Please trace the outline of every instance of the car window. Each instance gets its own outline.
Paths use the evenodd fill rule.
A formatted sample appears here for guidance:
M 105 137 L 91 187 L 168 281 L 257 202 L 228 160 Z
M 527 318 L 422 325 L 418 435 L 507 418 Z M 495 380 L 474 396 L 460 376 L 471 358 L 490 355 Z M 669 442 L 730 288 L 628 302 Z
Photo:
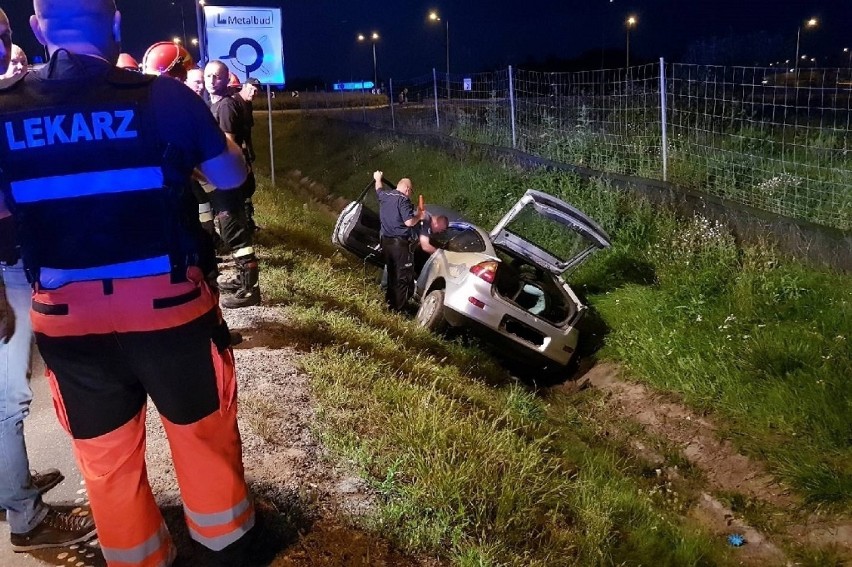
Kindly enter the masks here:
M 440 233 L 432 235 L 431 242 L 437 247 L 453 252 L 482 252 L 486 250 L 486 246 L 484 240 L 476 230 L 468 225 L 457 223 L 452 223 L 446 230 Z
M 567 225 L 562 221 L 537 212 L 533 207 L 526 207 L 510 222 L 506 225 L 505 230 L 514 234 L 558 259 L 564 261 L 576 256 L 589 247 L 590 243 L 584 235 Z

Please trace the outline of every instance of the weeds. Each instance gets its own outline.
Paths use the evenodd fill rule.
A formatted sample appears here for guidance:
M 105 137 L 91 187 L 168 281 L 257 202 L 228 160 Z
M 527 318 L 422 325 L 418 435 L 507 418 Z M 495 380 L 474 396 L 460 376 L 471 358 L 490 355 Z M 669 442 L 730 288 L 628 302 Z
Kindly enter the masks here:
M 706 534 L 683 521 L 657 488 L 595 435 L 593 426 L 577 408 L 594 399 L 543 398 L 515 383 L 478 350 L 428 334 L 402 318 L 383 312 L 377 286 L 364 281 L 362 267 L 333 251 L 328 242 L 332 223 L 290 196 L 263 189 L 258 195 L 261 223 L 269 227 L 264 256 L 274 266 L 267 274 L 270 299 L 286 307 L 290 339 L 308 353 L 302 360 L 318 396 L 324 442 L 356 463 L 384 495 L 376 526 L 406 549 L 439 553 L 463 565 L 580 565 L 613 564 L 698 565 L 727 564 L 727 556 Z M 682 220 L 601 182 L 584 183 L 569 175 L 546 172 L 524 173 L 468 159 L 463 164 L 419 147 L 340 132 L 333 125 L 299 121 L 278 131 L 288 150 L 286 161 L 342 195 L 355 196 L 373 169 L 382 168 L 391 179 L 408 174 L 430 203 L 451 204 L 484 227 L 490 227 L 527 187 L 539 188 L 560 196 L 602 222 L 616 244 L 570 277 L 607 324 L 605 345 L 599 356 L 619 360 L 637 378 L 660 390 L 675 392 L 700 411 L 711 413 L 740 448 L 765 457 L 773 471 L 792 484 L 808 501 L 843 510 L 850 504 L 850 377 L 852 368 L 849 277 L 814 271 L 785 262 L 769 245 L 740 249 L 725 229 L 700 218 Z M 345 167 L 341 154 L 359 156 L 359 170 Z

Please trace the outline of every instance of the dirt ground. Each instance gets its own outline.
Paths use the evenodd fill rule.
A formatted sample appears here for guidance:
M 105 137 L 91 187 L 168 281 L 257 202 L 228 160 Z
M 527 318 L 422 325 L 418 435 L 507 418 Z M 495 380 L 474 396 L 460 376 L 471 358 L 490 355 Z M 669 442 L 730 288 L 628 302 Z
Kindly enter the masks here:
M 244 341 L 234 349 L 238 372 L 240 405 L 239 422 L 243 440 L 243 456 L 248 482 L 258 501 L 258 510 L 265 524 L 265 545 L 255 551 L 256 557 L 247 558 L 246 564 L 294 567 L 339 566 L 416 566 L 437 564 L 429 559 L 408 557 L 396 550 L 387 542 L 355 527 L 352 520 L 372 507 L 372 493 L 364 481 L 336 467 L 328 458 L 312 430 L 315 405 L 309 391 L 307 378 L 294 364 L 295 351 L 287 344 L 287 337 L 274 330 L 281 327 L 282 317 L 280 309 L 259 306 L 225 312 L 230 327 L 243 335 Z M 152 487 L 167 515 L 167 519 L 179 549 L 178 566 L 205 565 L 204 554 L 189 540 L 182 522 L 178 488 L 170 462 L 166 438 L 153 409 L 149 408 L 148 431 L 148 466 Z
M 782 548 L 803 545 L 830 550 L 852 566 L 852 522 L 848 518 L 831 516 L 809 509 L 796 495 L 766 471 L 762 464 L 738 452 L 730 441 L 720 437 L 719 428 L 712 422 L 682 405 L 653 392 L 641 385 L 624 380 L 617 365 L 605 363 L 593 366 L 578 381 L 556 386 L 561 390 L 572 393 L 583 387 L 597 388 L 603 395 L 604 409 L 598 416 L 605 436 L 618 438 L 638 458 L 653 468 L 661 486 L 670 491 L 681 490 L 693 501 L 686 511 L 688 515 L 721 537 L 736 534 L 742 535 L 746 543 L 736 552 L 744 565 L 795 565 Z M 724 504 L 717 495 L 727 495 L 745 509 L 758 509 L 772 518 L 764 531 L 749 524 L 745 513 Z M 677 466 L 668 465 L 662 450 L 677 452 L 695 472 L 688 481 Z

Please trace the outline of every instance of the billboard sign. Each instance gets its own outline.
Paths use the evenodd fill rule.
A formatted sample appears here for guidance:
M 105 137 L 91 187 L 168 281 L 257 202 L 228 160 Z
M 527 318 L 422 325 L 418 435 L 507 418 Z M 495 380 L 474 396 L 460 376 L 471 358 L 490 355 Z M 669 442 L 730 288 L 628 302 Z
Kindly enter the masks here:
M 285 81 L 283 58 L 282 16 L 280 8 L 262 8 L 215 6 L 204 6 L 206 45 L 208 60 L 222 60 L 242 83 L 250 77 L 257 79 L 264 85 L 283 85 Z

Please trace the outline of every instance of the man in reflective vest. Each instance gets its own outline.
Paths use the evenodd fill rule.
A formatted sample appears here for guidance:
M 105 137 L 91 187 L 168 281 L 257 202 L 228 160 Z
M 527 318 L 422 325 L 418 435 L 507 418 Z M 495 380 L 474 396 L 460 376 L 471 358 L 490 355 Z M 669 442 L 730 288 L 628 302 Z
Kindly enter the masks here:
M 35 0 L 31 28 L 50 54 L 50 62 L 39 71 L 0 83 L 0 165 L 5 199 L 14 216 L 24 266 L 35 289 L 31 314 L 36 340 L 47 367 L 57 415 L 72 437 L 75 455 L 84 477 L 103 553 L 109 566 L 170 566 L 176 552 L 148 482 L 145 464 L 145 415 L 148 396 L 157 407 L 169 441 L 191 537 L 213 552 L 211 563 L 228 561 L 250 543 L 256 514 L 244 477 L 236 410 L 236 384 L 232 354 L 215 295 L 203 277 L 214 260 L 212 248 L 203 246 L 196 205 L 187 185 L 194 166 L 219 187 L 239 187 L 247 173 L 241 149 L 224 138 L 202 101 L 174 79 L 147 76 L 113 67 L 119 53 L 120 17 L 113 0 Z

